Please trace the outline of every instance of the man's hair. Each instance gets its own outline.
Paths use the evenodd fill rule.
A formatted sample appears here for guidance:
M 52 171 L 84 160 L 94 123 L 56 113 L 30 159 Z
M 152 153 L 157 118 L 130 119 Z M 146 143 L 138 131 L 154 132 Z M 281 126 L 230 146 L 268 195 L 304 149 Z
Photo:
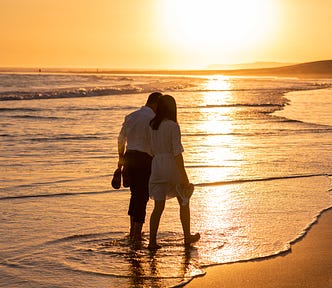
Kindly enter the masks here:
M 168 95 L 164 95 L 159 98 L 159 100 L 158 105 L 155 117 L 150 121 L 150 126 L 151 126 L 153 130 L 158 130 L 159 127 L 161 123 L 164 119 L 168 119 L 177 122 L 177 108 L 175 99 L 172 96 Z
M 146 105 L 147 106 L 151 105 L 152 104 L 157 104 L 159 99 L 162 95 L 162 93 L 158 92 L 154 92 L 150 94 L 147 100 Z

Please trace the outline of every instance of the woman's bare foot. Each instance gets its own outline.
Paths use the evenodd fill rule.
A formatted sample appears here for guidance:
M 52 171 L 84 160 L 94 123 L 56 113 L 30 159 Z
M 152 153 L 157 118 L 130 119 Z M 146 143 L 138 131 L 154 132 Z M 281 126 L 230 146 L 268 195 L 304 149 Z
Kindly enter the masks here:
M 148 248 L 149 250 L 154 251 L 159 249 L 163 246 L 161 246 L 156 243 L 149 243 Z
M 200 239 L 200 235 L 201 234 L 197 233 L 193 235 L 188 236 L 190 237 L 185 238 L 185 245 L 189 245 L 196 242 Z

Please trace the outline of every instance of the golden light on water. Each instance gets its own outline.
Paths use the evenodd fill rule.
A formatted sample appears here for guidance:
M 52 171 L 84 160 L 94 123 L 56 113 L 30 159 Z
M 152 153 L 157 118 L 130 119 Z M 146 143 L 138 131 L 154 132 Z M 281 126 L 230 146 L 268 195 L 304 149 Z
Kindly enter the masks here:
M 230 77 L 220 75 L 216 75 L 214 76 L 210 76 L 207 81 L 205 87 L 206 85 L 206 90 L 230 90 L 232 86 L 230 82 Z
M 239 109 L 232 104 L 236 103 L 233 92 L 234 88 L 232 78 L 216 75 L 208 77 L 204 85 L 205 92 L 200 95 L 200 120 L 195 127 L 202 135 L 199 146 L 201 158 L 204 167 L 198 170 L 200 174 L 195 176 L 203 183 L 209 183 L 210 185 L 203 185 L 197 192 L 196 201 L 198 201 L 201 212 L 194 216 L 198 219 L 196 224 L 199 231 L 207 231 L 204 235 L 206 245 L 206 249 L 202 249 L 202 257 L 206 257 L 211 262 L 218 261 L 221 256 L 224 260 L 233 256 L 244 252 L 240 245 L 247 239 L 240 236 L 240 243 L 237 238 L 245 229 L 240 222 L 242 218 L 237 213 L 241 212 L 238 196 L 241 193 L 239 184 L 231 184 L 223 185 L 227 182 L 238 178 L 242 174 L 241 168 L 245 156 L 243 152 L 243 138 L 237 136 L 237 131 L 244 128 L 239 126 L 239 122 L 233 119 L 237 109 Z M 232 238 L 237 239 L 238 244 L 229 244 Z M 206 252 L 213 250 L 214 253 Z
M 208 106 L 227 106 L 227 104 L 232 103 L 233 97 L 232 91 L 231 91 L 233 87 L 230 77 L 219 75 L 215 75 L 208 77 L 207 81 L 205 85 L 204 90 L 209 91 L 206 93 L 204 93 L 203 98 L 203 105 Z
M 199 119 L 194 128 L 196 132 L 202 134 L 199 145 L 195 149 L 201 149 L 200 155 L 203 155 L 203 163 L 208 167 L 200 170 L 200 175 L 196 175 L 204 182 L 213 182 L 230 179 L 233 174 L 238 172 L 238 166 L 234 165 L 234 161 L 240 161 L 243 156 L 238 150 L 238 140 L 233 136 L 236 130 L 235 123 L 231 118 L 234 113 L 234 107 L 228 104 L 233 103 L 232 84 L 229 77 L 219 76 L 210 76 L 206 81 L 204 89 L 208 91 L 200 94 L 200 106 Z
M 196 201 L 199 201 L 200 213 L 195 215 L 196 219 L 197 219 L 195 228 L 200 231 L 205 231 L 203 236 L 204 240 L 201 251 L 201 256 L 211 262 L 218 262 L 221 258 L 225 260 L 230 259 L 236 255 L 240 255 L 245 253 L 247 240 L 246 235 L 248 227 L 245 220 L 241 216 L 241 211 L 246 209 L 245 208 L 238 195 L 241 194 L 241 187 L 238 183 L 234 185 L 221 185 L 205 187 L 198 191 Z
M 200 129 L 204 131 L 207 134 L 231 134 L 233 130 L 233 126 L 232 122 L 228 116 L 232 114 L 233 108 L 227 105 L 232 102 L 233 97 L 232 92 L 232 85 L 229 77 L 221 76 L 211 76 L 206 81 L 204 89 L 208 91 L 202 94 L 202 101 L 201 105 L 207 108 L 202 108 L 202 117 L 204 118 L 200 125 Z M 208 141 L 214 141 L 215 137 Z
M 231 197 L 232 199 L 232 192 L 229 188 L 231 187 L 215 187 L 211 186 L 213 187 L 206 188 L 209 197 L 205 197 L 201 199 L 201 203 L 200 204 L 204 206 L 207 213 L 203 217 L 201 225 L 205 227 L 209 227 L 212 230 L 221 228 L 221 226 L 227 227 L 228 226 L 226 222 L 221 220 L 221 218 L 225 219 L 228 218 L 225 214 L 229 213 L 229 206 L 232 202 Z

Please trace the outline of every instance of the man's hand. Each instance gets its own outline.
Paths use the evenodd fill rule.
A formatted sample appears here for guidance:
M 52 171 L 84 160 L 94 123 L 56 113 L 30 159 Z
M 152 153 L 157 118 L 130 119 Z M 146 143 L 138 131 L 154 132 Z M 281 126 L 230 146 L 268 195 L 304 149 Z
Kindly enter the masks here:
M 121 168 L 124 164 L 124 155 L 119 155 L 118 168 Z

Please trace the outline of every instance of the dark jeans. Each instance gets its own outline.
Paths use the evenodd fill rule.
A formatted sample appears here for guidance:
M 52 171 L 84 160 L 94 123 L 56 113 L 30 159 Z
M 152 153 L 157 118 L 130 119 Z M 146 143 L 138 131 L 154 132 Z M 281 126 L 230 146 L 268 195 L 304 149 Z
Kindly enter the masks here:
M 128 214 L 133 217 L 134 222 L 143 223 L 145 222 L 146 210 L 147 203 L 149 199 L 149 179 L 151 172 L 151 168 L 152 158 L 149 154 L 138 151 L 129 150 L 125 153 L 124 160 L 124 168 L 130 180 L 130 186 L 131 195 L 129 207 Z

